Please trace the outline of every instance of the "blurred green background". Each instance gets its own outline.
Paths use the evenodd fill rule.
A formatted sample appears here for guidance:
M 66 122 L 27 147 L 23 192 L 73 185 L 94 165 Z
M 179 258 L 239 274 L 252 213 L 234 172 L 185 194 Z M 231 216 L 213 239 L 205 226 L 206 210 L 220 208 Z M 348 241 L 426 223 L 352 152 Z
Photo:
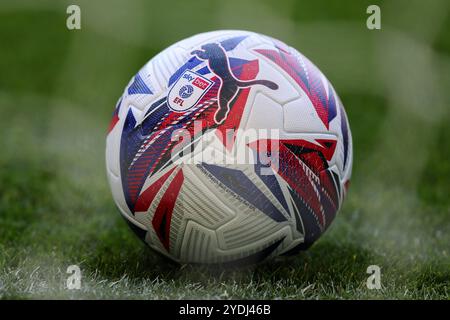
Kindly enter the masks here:
M 449 299 L 450 259 L 450 147 L 449 114 L 450 62 L 450 1 L 280 1 L 136 1 L 1 1 L 0 6 L 0 298 L 358 298 Z M 226 270 L 174 265 L 154 254 L 135 237 L 122 220 L 115 207 L 107 184 L 104 162 L 105 135 L 114 105 L 131 76 L 154 55 L 174 42 L 194 34 L 215 29 L 245 29 L 273 36 L 298 49 L 317 65 L 334 85 L 347 110 L 354 140 L 354 168 L 351 188 L 343 208 L 330 229 L 311 249 L 288 261 L 278 260 L 246 269 Z M 366 267 L 379 264 L 382 272 L 382 290 L 369 290 L 366 286 Z M 73 264 L 80 265 L 83 277 L 81 290 L 68 290 L 66 268 Z M 366 9 L 372 3 L 381 7 L 382 30 L 368 30 Z M 71 3 L 81 7 L 81 30 L 68 31 L 66 8 Z

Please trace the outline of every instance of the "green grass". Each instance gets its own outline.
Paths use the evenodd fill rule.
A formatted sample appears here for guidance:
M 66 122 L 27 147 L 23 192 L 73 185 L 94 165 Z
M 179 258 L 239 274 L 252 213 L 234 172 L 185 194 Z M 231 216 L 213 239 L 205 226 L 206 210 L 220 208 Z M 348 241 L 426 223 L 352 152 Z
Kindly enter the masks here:
M 408 5 L 401 1 L 382 2 L 383 30 L 376 33 L 365 29 L 365 2 L 351 2 L 350 10 L 322 0 L 314 4 L 288 1 L 278 7 L 266 0 L 252 13 L 255 3 L 247 2 L 237 14 L 236 3 L 207 3 L 212 16 L 181 27 L 163 28 L 165 7 L 135 1 L 128 11 L 118 2 L 105 19 L 102 5 L 82 1 L 83 27 L 82 31 L 70 32 L 65 29 L 65 6 L 30 4 L 15 8 L 13 3 L 0 5 L 0 42 L 9 44 L 0 53 L 0 298 L 115 298 L 164 299 L 168 298 L 327 299 L 450 299 L 450 293 L 450 144 L 448 99 L 444 90 L 449 88 L 450 62 L 448 48 L 448 4 L 436 1 L 422 13 L 420 2 Z M 120 216 L 111 198 L 104 167 L 104 151 L 106 130 L 114 104 L 129 79 L 149 58 L 174 41 L 199 31 L 231 27 L 249 29 L 267 33 L 290 42 L 317 63 L 334 84 L 346 107 L 353 135 L 355 152 L 352 185 L 344 206 L 331 227 L 313 247 L 295 257 L 270 261 L 260 265 L 236 269 L 176 265 L 154 253 L 135 237 Z M 66 268 L 74 264 L 80 265 L 83 277 L 81 290 L 68 290 Z M 368 290 L 366 268 L 374 264 L 381 266 L 382 290 Z M 423 28 L 408 28 L 411 16 L 426 15 L 418 22 Z M 425 21 L 434 21 L 432 29 Z

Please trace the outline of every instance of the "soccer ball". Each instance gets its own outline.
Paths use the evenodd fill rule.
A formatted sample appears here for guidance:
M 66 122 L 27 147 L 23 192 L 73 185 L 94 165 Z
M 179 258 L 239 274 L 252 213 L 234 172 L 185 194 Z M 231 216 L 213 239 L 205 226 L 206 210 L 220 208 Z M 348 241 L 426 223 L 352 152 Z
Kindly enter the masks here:
M 342 104 L 333 87 L 315 65 L 296 50 L 273 38 L 252 32 L 240 31 L 216 31 L 196 35 L 176 43 L 155 56 L 131 79 L 115 108 L 106 141 L 106 161 L 107 173 L 114 200 L 122 215 L 139 237 L 152 248 L 180 263 L 249 264 L 277 256 L 294 254 L 311 246 L 330 225 L 345 197 L 352 168 L 352 139 L 348 121 Z

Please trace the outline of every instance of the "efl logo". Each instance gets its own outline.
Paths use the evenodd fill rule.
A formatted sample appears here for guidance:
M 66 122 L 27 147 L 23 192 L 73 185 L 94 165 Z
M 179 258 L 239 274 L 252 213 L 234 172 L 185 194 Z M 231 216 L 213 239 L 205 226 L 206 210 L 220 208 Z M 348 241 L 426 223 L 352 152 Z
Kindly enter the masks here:
M 185 70 L 179 78 L 173 85 L 169 92 L 167 99 L 169 107 L 174 111 L 179 112 L 183 112 L 195 107 L 200 100 L 213 84 L 213 82 L 197 73 L 190 70 Z

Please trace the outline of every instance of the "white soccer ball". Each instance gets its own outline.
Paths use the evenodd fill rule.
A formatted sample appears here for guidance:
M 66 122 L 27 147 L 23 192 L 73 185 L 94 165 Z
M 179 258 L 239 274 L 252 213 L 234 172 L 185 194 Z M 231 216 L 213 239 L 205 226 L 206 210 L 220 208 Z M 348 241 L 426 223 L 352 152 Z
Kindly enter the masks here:
M 152 58 L 131 80 L 117 104 L 106 141 L 106 158 L 107 174 L 115 203 L 131 227 L 149 246 L 176 261 L 184 263 L 252 263 L 280 255 L 292 254 L 309 247 L 330 225 L 343 201 L 351 174 L 352 164 L 352 138 L 343 106 L 333 87 L 316 66 L 296 50 L 277 40 L 257 33 L 242 31 L 216 31 L 196 35 L 176 43 Z

